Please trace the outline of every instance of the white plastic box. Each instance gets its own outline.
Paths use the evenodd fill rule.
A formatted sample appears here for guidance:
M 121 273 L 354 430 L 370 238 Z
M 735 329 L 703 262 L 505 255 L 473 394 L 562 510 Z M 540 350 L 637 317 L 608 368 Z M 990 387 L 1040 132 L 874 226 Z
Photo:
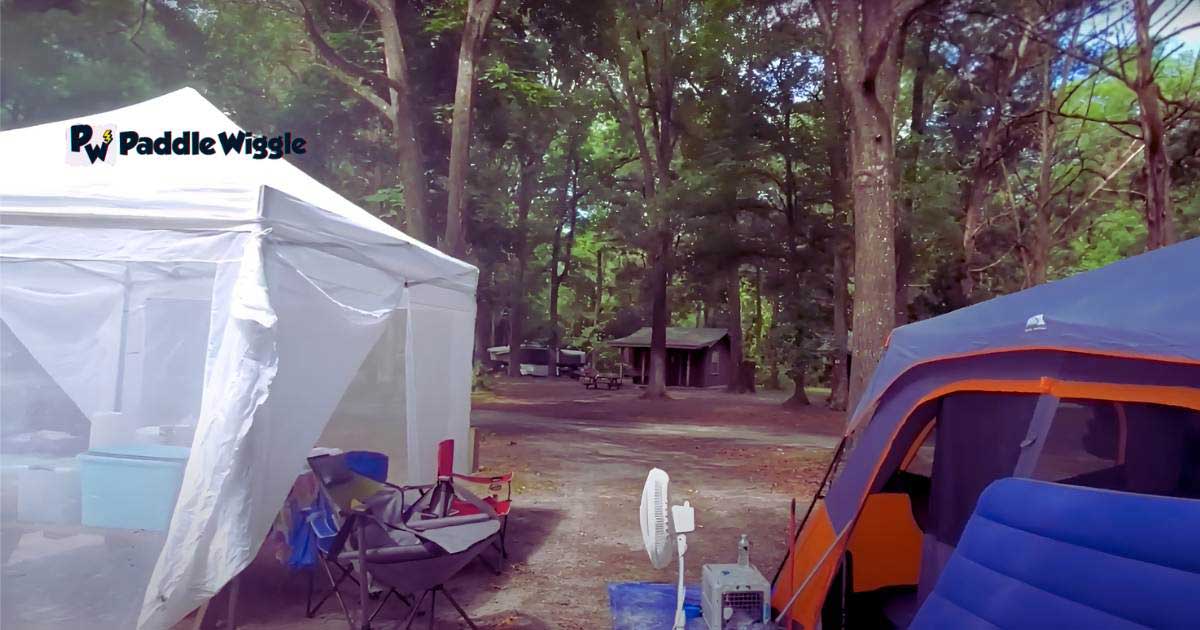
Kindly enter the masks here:
M 17 472 L 17 518 L 19 522 L 49 524 L 80 524 L 80 476 L 78 464 L 68 460 L 64 462 L 25 465 Z

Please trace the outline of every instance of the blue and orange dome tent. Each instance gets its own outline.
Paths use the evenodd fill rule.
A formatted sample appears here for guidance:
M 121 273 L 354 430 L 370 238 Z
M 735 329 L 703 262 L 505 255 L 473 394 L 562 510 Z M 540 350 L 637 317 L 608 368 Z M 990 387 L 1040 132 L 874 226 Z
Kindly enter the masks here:
M 824 617 L 824 628 L 841 627 L 848 610 L 860 620 L 910 616 L 939 574 L 983 488 L 996 478 L 1016 476 L 1165 496 L 1200 497 L 1200 238 L 1192 240 L 896 329 L 866 391 L 854 410 L 828 476 L 774 580 L 773 605 L 780 615 L 811 629 Z

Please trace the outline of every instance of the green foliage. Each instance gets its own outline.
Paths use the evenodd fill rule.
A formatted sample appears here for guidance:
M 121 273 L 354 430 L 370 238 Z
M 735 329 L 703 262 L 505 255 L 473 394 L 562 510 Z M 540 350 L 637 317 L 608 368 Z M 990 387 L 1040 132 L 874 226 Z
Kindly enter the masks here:
M 526 338 L 592 350 L 599 364 L 615 367 L 619 357 L 605 341 L 649 324 L 649 229 L 662 217 L 674 235 L 668 292 L 672 324 L 732 326 L 731 300 L 739 301 L 746 355 L 767 374 L 799 367 L 822 379 L 834 343 L 832 327 L 835 235 L 850 226 L 834 218 L 828 146 L 846 142 L 827 113 L 825 42 L 807 3 L 713 0 L 661 5 L 588 0 L 502 0 L 478 65 L 469 184 L 469 260 L 481 268 L 480 317 L 504 331 L 515 295 L 527 304 Z M 940 5 L 937 23 L 914 21 L 908 33 L 896 110 L 899 202 L 911 204 L 910 315 L 928 317 L 1029 284 L 1030 233 L 1039 200 L 1036 182 L 1046 158 L 1054 188 L 1045 212 L 1051 232 L 1047 273 L 1052 279 L 1107 264 L 1145 248 L 1140 156 L 1118 170 L 1138 127 L 1096 121 L 1130 121 L 1141 113 L 1126 84 L 1079 61 L 1056 61 L 1055 95 L 1062 99 L 1048 158 L 1041 156 L 1037 129 L 1040 85 L 1035 65 L 1022 69 L 1006 93 L 993 93 L 1017 35 L 1010 22 L 986 17 L 996 3 L 962 0 Z M 233 0 L 0 0 L 0 126 L 25 126 L 121 106 L 191 84 L 247 129 L 292 131 L 308 137 L 310 151 L 295 164 L 399 228 L 405 208 L 397 155 L 388 120 L 361 91 L 340 81 L 316 55 L 292 3 Z M 418 138 L 432 184 L 428 192 L 434 224 L 442 223 L 457 59 L 467 0 L 432 0 L 399 4 Z M 1200 126 L 1194 113 L 1171 116 L 1167 137 L 1176 225 L 1181 237 L 1200 236 Z M 373 15 L 355 2 L 313 0 L 316 19 L 330 46 L 360 69 L 384 72 L 381 31 Z M 989 114 L 1002 111 L 1006 127 L 988 172 L 974 260 L 964 261 L 964 196 Z M 636 108 L 650 153 L 658 151 L 655 129 L 670 123 L 678 136 L 654 200 L 642 196 L 643 167 L 624 101 L 623 73 L 639 95 Z M 1158 49 L 1156 80 L 1168 102 L 1200 101 L 1196 50 Z M 663 53 L 647 43 L 669 30 L 673 115 L 668 123 L 658 117 L 653 66 Z M 911 119 L 920 36 L 929 27 L 933 36 L 925 82 L 925 133 L 916 134 Z M 515 200 L 520 169 L 531 164 L 537 170 L 528 221 L 521 235 Z M 550 322 L 550 275 L 560 276 L 557 324 Z M 522 236 L 528 241 L 524 280 L 516 287 Z M 1094 42 L 1087 53 L 1112 61 L 1117 51 Z M 964 273 L 974 282 L 974 294 L 962 295 Z M 732 269 L 741 270 L 737 288 L 728 296 Z M 1066 19 L 1061 12 L 1046 15 L 1044 23 Z M 487 389 L 487 376 L 477 373 L 476 387 Z
M 1105 213 L 1096 218 L 1089 229 L 1078 234 L 1070 243 L 1070 247 L 1077 260 L 1076 265 L 1069 271 L 1072 273 L 1099 268 L 1140 252 L 1145 242 L 1146 228 L 1140 214 L 1132 209 L 1120 208 Z

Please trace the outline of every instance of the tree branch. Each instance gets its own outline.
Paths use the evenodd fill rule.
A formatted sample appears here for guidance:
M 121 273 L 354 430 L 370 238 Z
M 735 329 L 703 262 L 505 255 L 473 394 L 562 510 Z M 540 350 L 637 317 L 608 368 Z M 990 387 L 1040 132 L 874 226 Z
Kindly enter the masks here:
M 385 75 L 356 64 L 343 56 L 325 39 L 316 22 L 307 0 L 302 0 L 300 4 L 305 28 L 316 50 L 323 59 L 335 69 L 339 79 L 346 83 L 367 100 L 378 107 L 380 102 L 385 104 L 383 108 L 386 112 L 386 101 L 373 91 L 374 99 L 366 98 L 361 89 L 363 81 L 381 89 L 393 89 L 399 91 L 404 91 L 402 86 Z M 362 81 L 353 81 L 354 77 Z
M 1127 166 L 1130 161 L 1142 151 L 1142 144 L 1139 139 L 1130 145 L 1132 150 L 1128 156 L 1110 173 L 1078 204 L 1073 208 L 1051 232 L 1051 235 L 1056 235 L 1069 221 L 1077 212 L 1081 209 L 1120 172 Z
M 876 76 L 886 57 L 893 37 L 898 37 L 900 29 L 916 11 L 924 7 L 931 0 L 899 0 L 892 9 L 886 22 L 881 26 L 877 38 L 867 58 L 863 76 L 869 78 Z M 880 0 L 863 0 L 867 2 L 876 2 Z

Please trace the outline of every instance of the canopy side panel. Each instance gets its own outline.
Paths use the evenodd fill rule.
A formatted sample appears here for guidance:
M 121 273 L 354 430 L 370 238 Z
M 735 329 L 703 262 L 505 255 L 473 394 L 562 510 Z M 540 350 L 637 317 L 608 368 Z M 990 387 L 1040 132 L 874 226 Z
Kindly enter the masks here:
M 245 565 L 239 563 L 256 544 L 248 544 L 253 476 L 257 448 L 250 425 L 266 399 L 277 369 L 276 340 L 276 316 L 267 295 L 261 235 L 245 239 L 241 264 L 220 265 L 214 284 L 214 299 L 198 424 L 167 535 L 144 596 L 138 628 L 168 628 L 213 594 Z
M 472 297 L 430 286 L 417 285 L 412 288 L 410 310 L 407 360 L 408 412 L 408 439 L 409 447 L 408 478 L 413 483 L 432 482 L 436 475 L 436 455 L 438 442 L 445 439 L 455 439 L 455 469 L 461 472 L 469 472 L 469 452 L 470 398 L 472 379 L 472 357 L 475 317 L 475 303 Z
M 246 298 L 269 325 L 252 328 L 257 344 L 241 341 L 246 322 L 234 316 L 220 345 L 233 344 L 232 364 L 254 376 L 250 387 L 224 392 L 228 402 L 244 401 L 222 417 L 202 417 L 210 425 L 198 434 L 167 544 L 145 599 L 142 628 L 165 628 L 211 597 L 253 559 L 313 447 L 364 360 L 383 334 L 403 297 L 404 287 L 380 272 L 308 248 L 267 241 L 262 272 L 255 272 L 254 251 L 235 293 L 234 305 Z M 216 385 L 224 374 L 221 350 L 209 367 Z M 245 376 L 224 379 L 224 382 L 245 382 Z
M 213 314 L 213 305 L 226 305 L 230 284 L 215 284 L 221 266 L 236 270 L 247 234 L 101 228 L 26 223 L 0 226 L 0 319 L 4 320 L 0 377 L 3 382 L 0 457 L 3 478 L 4 576 L 21 575 L 22 579 L 4 583 L 1 626 L 134 627 L 162 542 L 201 407 L 203 377 L 210 339 L 210 323 L 224 318 Z M 163 455 L 159 463 L 144 466 L 119 454 L 135 452 Z
M 128 283 L 123 282 L 126 271 L 113 265 L 85 266 L 60 261 L 27 260 L 5 262 L 0 290 L 0 315 L 15 337 L 35 360 L 90 420 L 98 413 L 122 411 L 121 375 L 125 367 L 124 346 L 126 339 L 130 292 Z

